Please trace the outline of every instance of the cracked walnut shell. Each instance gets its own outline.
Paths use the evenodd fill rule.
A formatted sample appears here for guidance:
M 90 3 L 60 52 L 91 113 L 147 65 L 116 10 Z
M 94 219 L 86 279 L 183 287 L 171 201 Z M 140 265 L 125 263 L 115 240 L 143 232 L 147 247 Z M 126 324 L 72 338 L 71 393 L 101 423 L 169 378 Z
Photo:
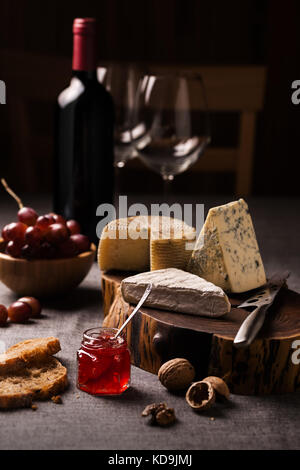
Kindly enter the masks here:
M 170 391 L 174 391 L 186 389 L 191 383 L 195 377 L 195 370 L 191 363 L 187 360 L 183 358 L 177 358 L 168 361 L 161 366 L 158 372 L 158 377 L 163 386 L 167 388 Z
M 186 400 L 189 405 L 194 409 L 198 411 L 201 411 L 206 409 L 213 405 L 215 401 L 215 392 L 213 387 L 210 382 L 200 381 L 192 384 L 189 388 L 186 394 Z
M 218 377 L 214 376 L 210 376 L 203 379 L 203 381 L 208 382 L 212 385 L 216 393 L 217 398 L 219 397 L 229 399 L 230 393 L 229 389 L 225 381 L 222 379 Z

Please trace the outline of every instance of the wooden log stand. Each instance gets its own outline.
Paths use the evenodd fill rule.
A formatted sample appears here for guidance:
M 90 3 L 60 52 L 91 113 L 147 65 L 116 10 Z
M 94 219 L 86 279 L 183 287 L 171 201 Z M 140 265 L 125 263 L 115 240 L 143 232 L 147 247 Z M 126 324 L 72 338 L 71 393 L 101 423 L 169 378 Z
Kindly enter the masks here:
M 245 349 L 236 349 L 233 345 L 233 340 L 243 319 L 247 316 L 248 312 L 234 307 L 245 300 L 245 295 L 230 298 L 232 309 L 226 316 L 216 319 L 181 314 L 148 308 L 141 308 L 127 327 L 127 339 L 132 355 L 132 363 L 137 366 L 156 375 L 161 364 L 172 358 L 179 357 L 187 358 L 195 366 L 199 380 L 208 375 L 214 375 L 224 378 L 232 393 L 248 395 L 292 392 L 300 389 L 300 365 L 292 363 L 293 347 L 293 342 L 300 339 L 300 294 L 283 287 L 270 310 L 265 324 L 258 337 L 251 346 Z M 130 314 L 134 307 L 123 300 L 119 286 L 122 279 L 128 276 L 116 273 L 102 274 L 102 289 L 104 304 L 104 318 L 103 326 L 119 328 Z

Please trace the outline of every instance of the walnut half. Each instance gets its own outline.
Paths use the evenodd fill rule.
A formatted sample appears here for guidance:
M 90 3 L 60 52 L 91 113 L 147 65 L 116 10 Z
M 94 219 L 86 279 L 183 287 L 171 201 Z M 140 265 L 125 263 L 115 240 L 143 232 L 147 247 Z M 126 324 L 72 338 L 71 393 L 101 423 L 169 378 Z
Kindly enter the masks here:
M 211 384 L 215 391 L 217 399 L 218 398 L 224 398 L 228 400 L 230 395 L 230 392 L 228 387 L 226 383 L 223 379 L 220 378 L 215 376 L 210 376 L 203 379 L 204 382 L 208 382 Z
M 189 388 L 186 394 L 186 401 L 191 407 L 197 411 L 201 411 L 206 409 L 213 405 L 215 401 L 215 392 L 213 387 L 210 382 L 199 381 L 192 384 Z

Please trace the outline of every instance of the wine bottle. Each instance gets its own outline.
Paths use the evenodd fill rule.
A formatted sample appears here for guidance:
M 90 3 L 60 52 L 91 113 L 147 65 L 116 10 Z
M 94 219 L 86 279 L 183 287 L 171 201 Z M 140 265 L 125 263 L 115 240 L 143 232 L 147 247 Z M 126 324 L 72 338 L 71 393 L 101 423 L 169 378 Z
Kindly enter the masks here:
M 97 241 L 96 232 L 96 226 L 100 219 L 96 217 L 96 208 L 103 203 L 113 203 L 113 181 L 114 177 L 113 162 L 113 140 L 114 110 L 112 97 L 97 79 L 96 60 L 96 23 L 94 18 L 76 18 L 73 24 L 73 55 L 72 78 L 69 87 L 60 93 L 57 101 L 56 124 L 54 209 L 56 213 L 61 214 L 68 219 L 73 218 L 79 221 L 82 232 L 89 236 L 91 240 Z

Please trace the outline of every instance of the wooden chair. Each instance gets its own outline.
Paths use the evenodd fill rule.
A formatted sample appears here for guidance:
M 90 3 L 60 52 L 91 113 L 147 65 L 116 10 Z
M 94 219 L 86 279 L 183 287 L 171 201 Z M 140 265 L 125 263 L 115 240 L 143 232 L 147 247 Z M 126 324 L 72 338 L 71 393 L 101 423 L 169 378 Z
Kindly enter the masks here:
M 239 114 L 239 126 L 238 147 L 229 149 L 209 149 L 203 161 L 199 160 L 199 170 L 224 171 L 234 171 L 236 175 L 235 193 L 239 196 L 247 195 L 251 194 L 253 165 L 256 129 L 256 121 L 257 113 L 263 109 L 265 85 L 266 71 L 264 67 L 254 67 L 204 67 L 199 70 L 202 75 L 207 91 L 209 106 L 211 110 L 220 111 L 237 111 Z
M 208 104 L 210 112 L 227 112 L 238 113 L 239 117 L 238 146 L 231 148 L 219 148 L 209 147 L 196 164 L 192 167 L 192 171 L 207 172 L 235 172 L 235 192 L 237 196 L 246 196 L 251 194 L 256 124 L 257 113 L 263 109 L 266 74 L 266 67 L 258 66 L 187 66 L 183 68 L 201 74 L 206 90 Z M 176 71 L 179 65 L 165 67 L 151 66 L 150 71 L 154 73 L 163 73 L 171 70 Z

